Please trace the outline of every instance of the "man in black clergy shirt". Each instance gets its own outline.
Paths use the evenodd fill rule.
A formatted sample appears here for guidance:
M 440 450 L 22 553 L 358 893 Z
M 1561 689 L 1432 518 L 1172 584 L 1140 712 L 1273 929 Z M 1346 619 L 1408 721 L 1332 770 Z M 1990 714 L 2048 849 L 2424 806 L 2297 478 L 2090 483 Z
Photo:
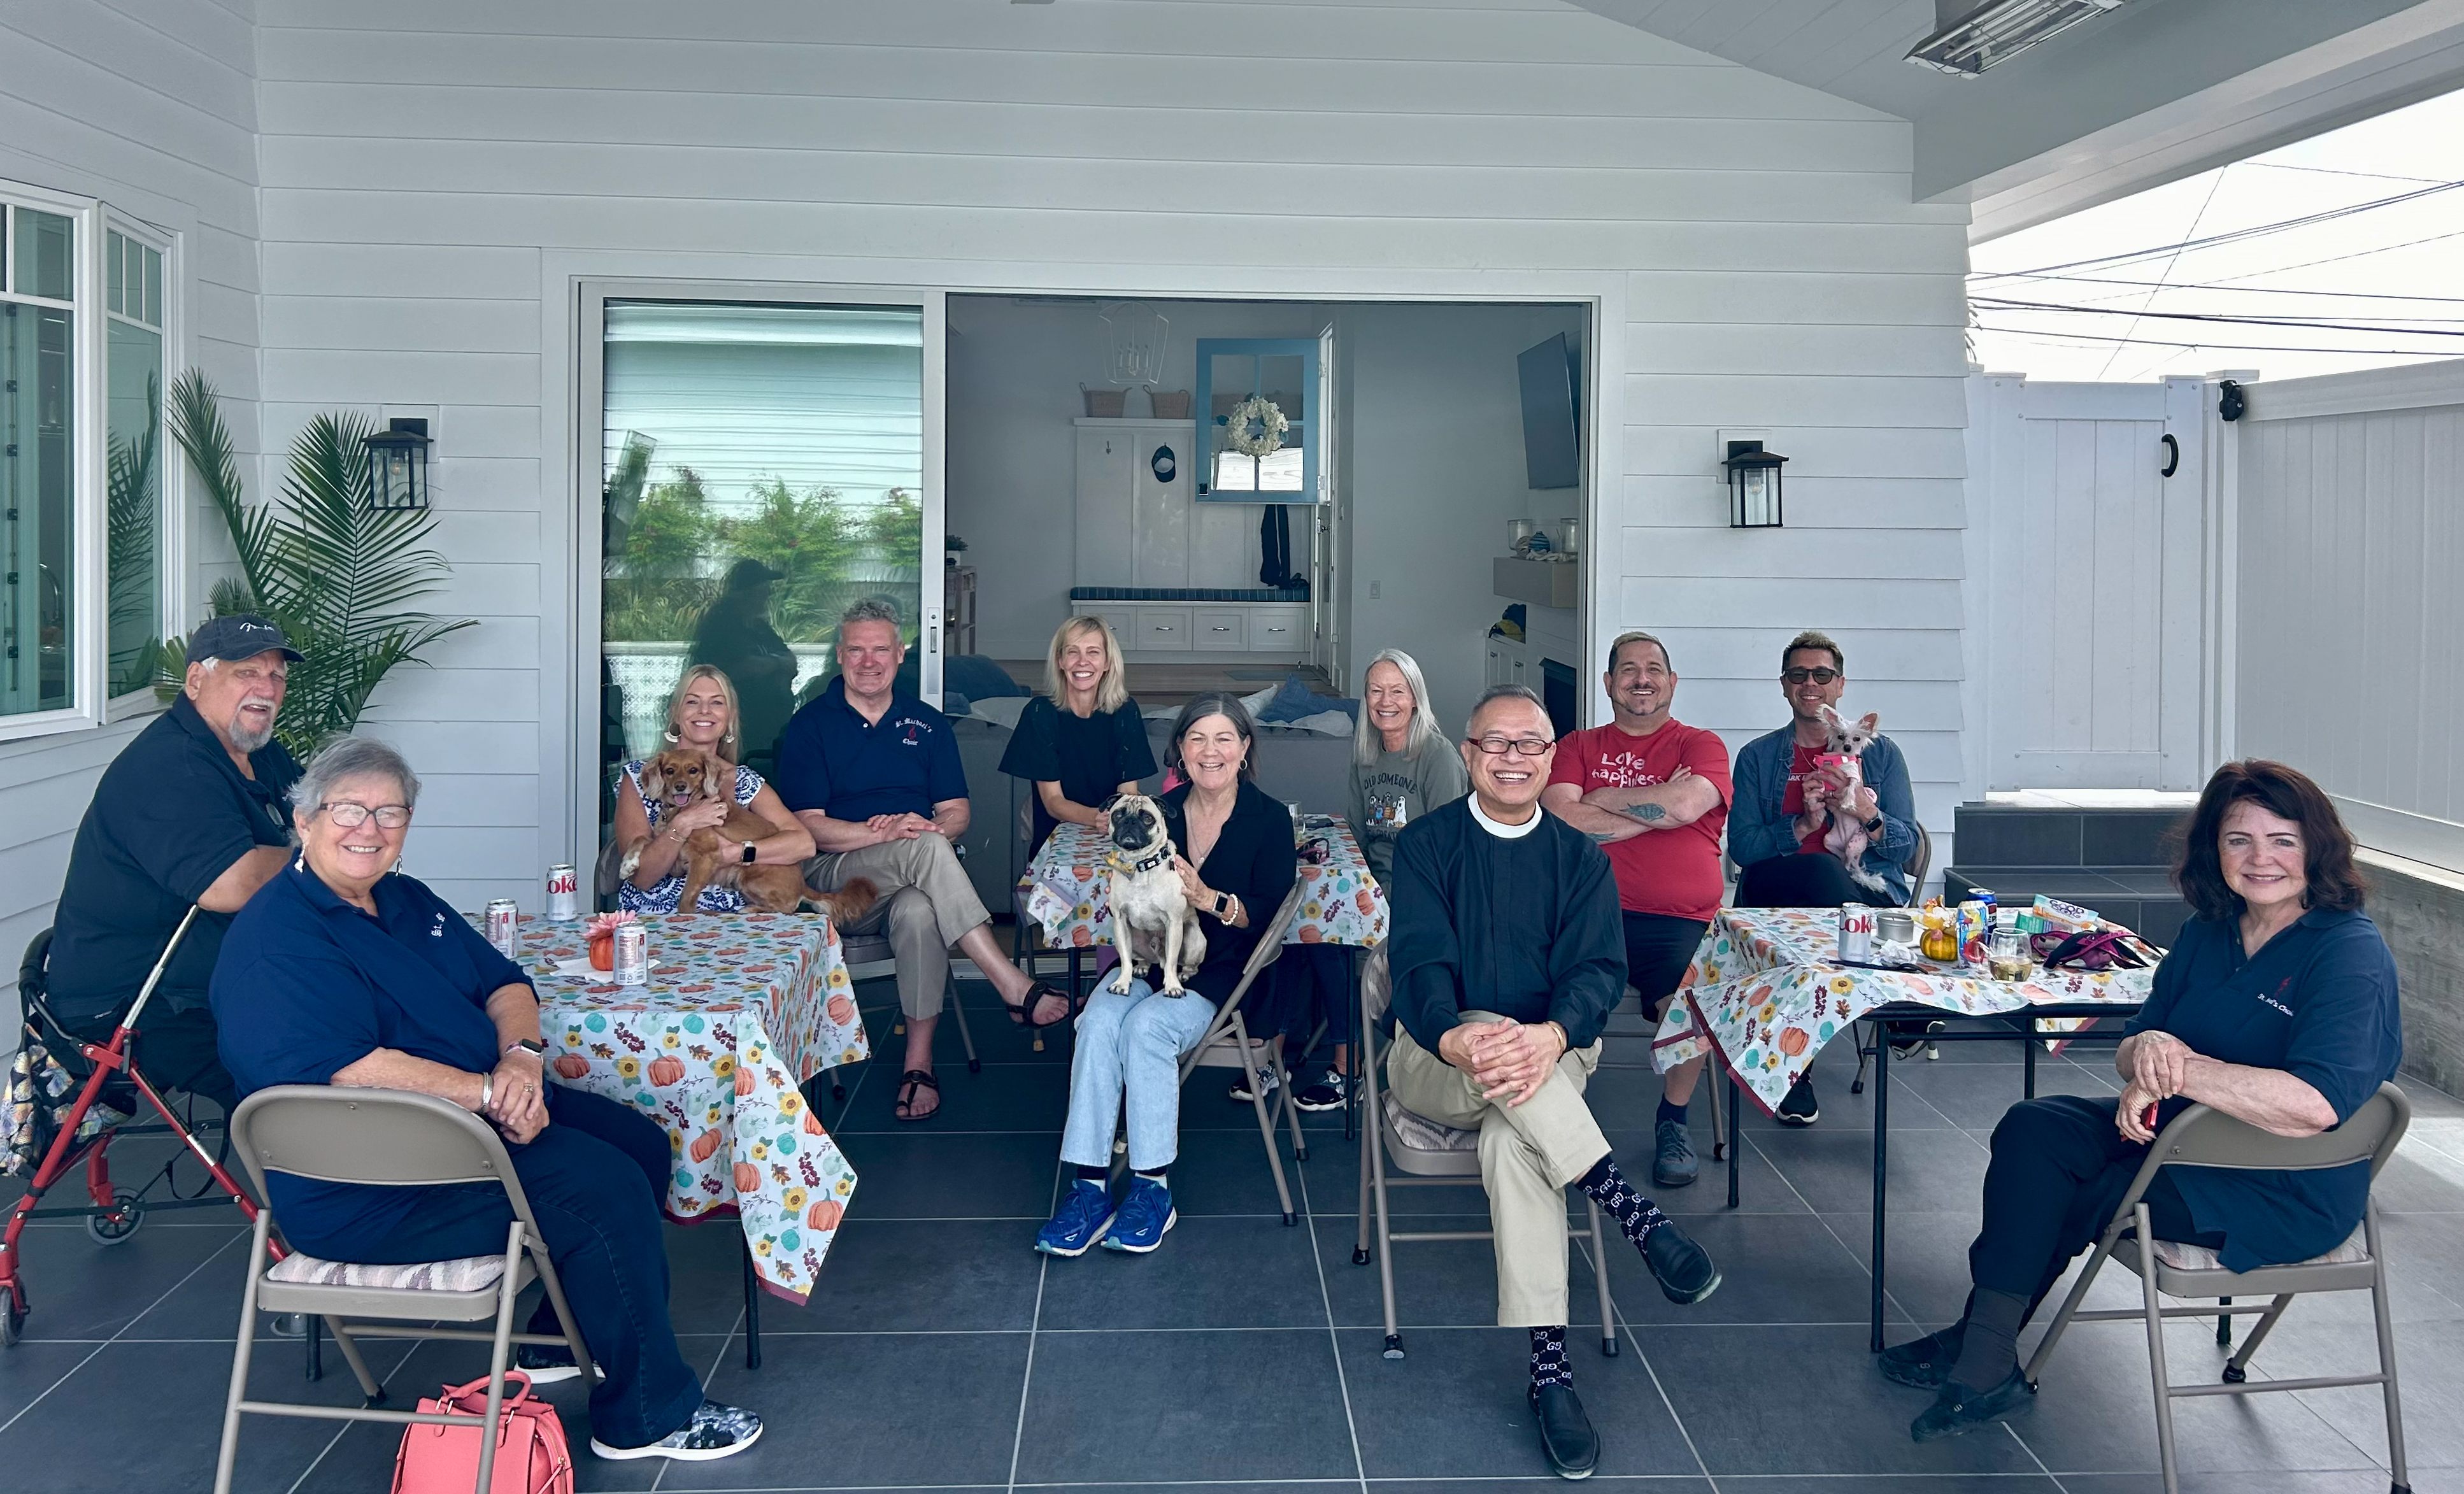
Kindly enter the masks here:
M 1599 1033 L 1625 982 L 1624 947 L 1618 897 L 1608 859 L 1587 835 L 1538 807 L 1553 756 L 1551 722 L 1539 699 L 1521 686 L 1495 686 L 1475 705 L 1462 749 L 1473 794 L 1424 815 L 1397 837 L 1390 892 L 1394 922 L 1389 951 L 1396 1032 L 1388 1060 L 1390 1090 L 1406 1110 L 1447 1126 L 1478 1131 L 1482 1179 L 1490 1200 L 1502 1327 L 1527 1326 L 1531 1343 L 1529 1399 L 1551 1464 L 1565 1478 L 1585 1478 L 1597 1464 L 1598 1439 L 1574 1391 L 1566 1354 L 1569 1265 L 1565 1187 L 1573 1182 L 1615 1218 L 1670 1300 L 1686 1305 L 1706 1299 L 1722 1281 L 1710 1259 L 1623 1177 L 1582 1093 L 1600 1058 Z

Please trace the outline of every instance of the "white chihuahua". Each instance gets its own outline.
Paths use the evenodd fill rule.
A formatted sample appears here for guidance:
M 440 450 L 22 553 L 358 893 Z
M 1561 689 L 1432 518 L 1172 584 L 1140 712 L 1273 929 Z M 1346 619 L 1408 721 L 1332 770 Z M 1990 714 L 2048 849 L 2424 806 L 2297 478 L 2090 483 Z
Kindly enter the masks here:
M 1889 884 L 1861 865 L 1871 841 L 1860 821 L 1840 810 L 1861 783 L 1860 753 L 1879 736 L 1879 714 L 1871 712 L 1852 721 L 1826 704 L 1821 711 L 1827 737 L 1826 750 L 1817 760 L 1819 766 L 1841 773 L 1843 781 L 1836 796 L 1815 791 L 1817 785 L 1809 781 L 1806 811 L 1808 831 L 1815 815 L 1822 815 L 1827 823 L 1824 834 L 1824 848 L 1840 860 L 1853 882 L 1877 892 L 1889 892 Z

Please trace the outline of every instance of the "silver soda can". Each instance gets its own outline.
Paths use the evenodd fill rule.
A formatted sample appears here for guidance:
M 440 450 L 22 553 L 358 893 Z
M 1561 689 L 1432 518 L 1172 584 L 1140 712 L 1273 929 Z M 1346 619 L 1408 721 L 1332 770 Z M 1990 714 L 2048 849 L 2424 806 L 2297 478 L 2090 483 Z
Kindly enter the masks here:
M 641 985 L 647 983 L 649 965 L 646 929 L 638 923 L 628 923 L 618 926 L 614 939 L 613 961 L 615 981 L 621 985 Z
M 1870 962 L 1874 956 L 1874 938 L 1876 928 L 1876 909 L 1864 904 L 1848 904 L 1840 907 L 1837 924 L 1837 957 L 1842 961 Z
M 485 932 L 489 942 L 510 959 L 519 959 L 519 938 L 517 906 L 514 899 L 492 899 L 486 906 L 484 918 Z
M 576 868 L 570 864 L 557 864 L 549 868 L 546 879 L 545 917 L 550 921 L 568 922 L 578 917 L 578 880 Z

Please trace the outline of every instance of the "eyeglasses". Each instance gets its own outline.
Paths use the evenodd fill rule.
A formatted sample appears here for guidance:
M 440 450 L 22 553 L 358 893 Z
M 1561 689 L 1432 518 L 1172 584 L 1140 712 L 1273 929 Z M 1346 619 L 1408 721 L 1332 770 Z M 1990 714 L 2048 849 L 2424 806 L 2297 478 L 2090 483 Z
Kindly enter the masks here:
M 412 811 L 408 805 L 391 804 L 371 807 L 348 802 L 326 802 L 318 806 L 336 825 L 345 828 L 356 828 L 364 825 L 372 816 L 381 828 L 390 830 L 403 828 L 409 823 Z
M 1549 753 L 1554 744 L 1547 739 L 1532 737 L 1511 739 L 1498 736 L 1485 736 L 1471 739 L 1471 745 L 1486 756 L 1497 757 L 1513 752 L 1527 758 L 1537 758 Z
M 1819 684 L 1827 685 L 1842 677 L 1841 671 L 1828 668 L 1793 668 L 1784 670 L 1781 679 L 1791 685 L 1802 685 L 1810 680 Z

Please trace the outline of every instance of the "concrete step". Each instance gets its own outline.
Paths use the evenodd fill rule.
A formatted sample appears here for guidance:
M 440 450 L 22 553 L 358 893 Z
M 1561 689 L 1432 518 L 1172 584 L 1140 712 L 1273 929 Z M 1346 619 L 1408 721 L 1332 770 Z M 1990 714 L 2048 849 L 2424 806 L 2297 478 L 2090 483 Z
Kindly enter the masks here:
M 1965 899 L 1980 889 L 1991 890 L 2006 911 L 2024 907 L 2039 894 L 2082 906 L 2127 928 L 2158 947 L 2170 947 L 2189 911 L 2173 885 L 2168 871 L 2151 867 L 2043 867 L 2039 866 L 1956 866 L 1944 872 L 1946 904 Z
M 2188 814 L 2176 807 L 2043 807 L 1970 802 L 1955 809 L 1956 847 L 1961 860 L 1977 866 L 2067 868 L 2169 866 L 2173 853 L 2173 835 Z

